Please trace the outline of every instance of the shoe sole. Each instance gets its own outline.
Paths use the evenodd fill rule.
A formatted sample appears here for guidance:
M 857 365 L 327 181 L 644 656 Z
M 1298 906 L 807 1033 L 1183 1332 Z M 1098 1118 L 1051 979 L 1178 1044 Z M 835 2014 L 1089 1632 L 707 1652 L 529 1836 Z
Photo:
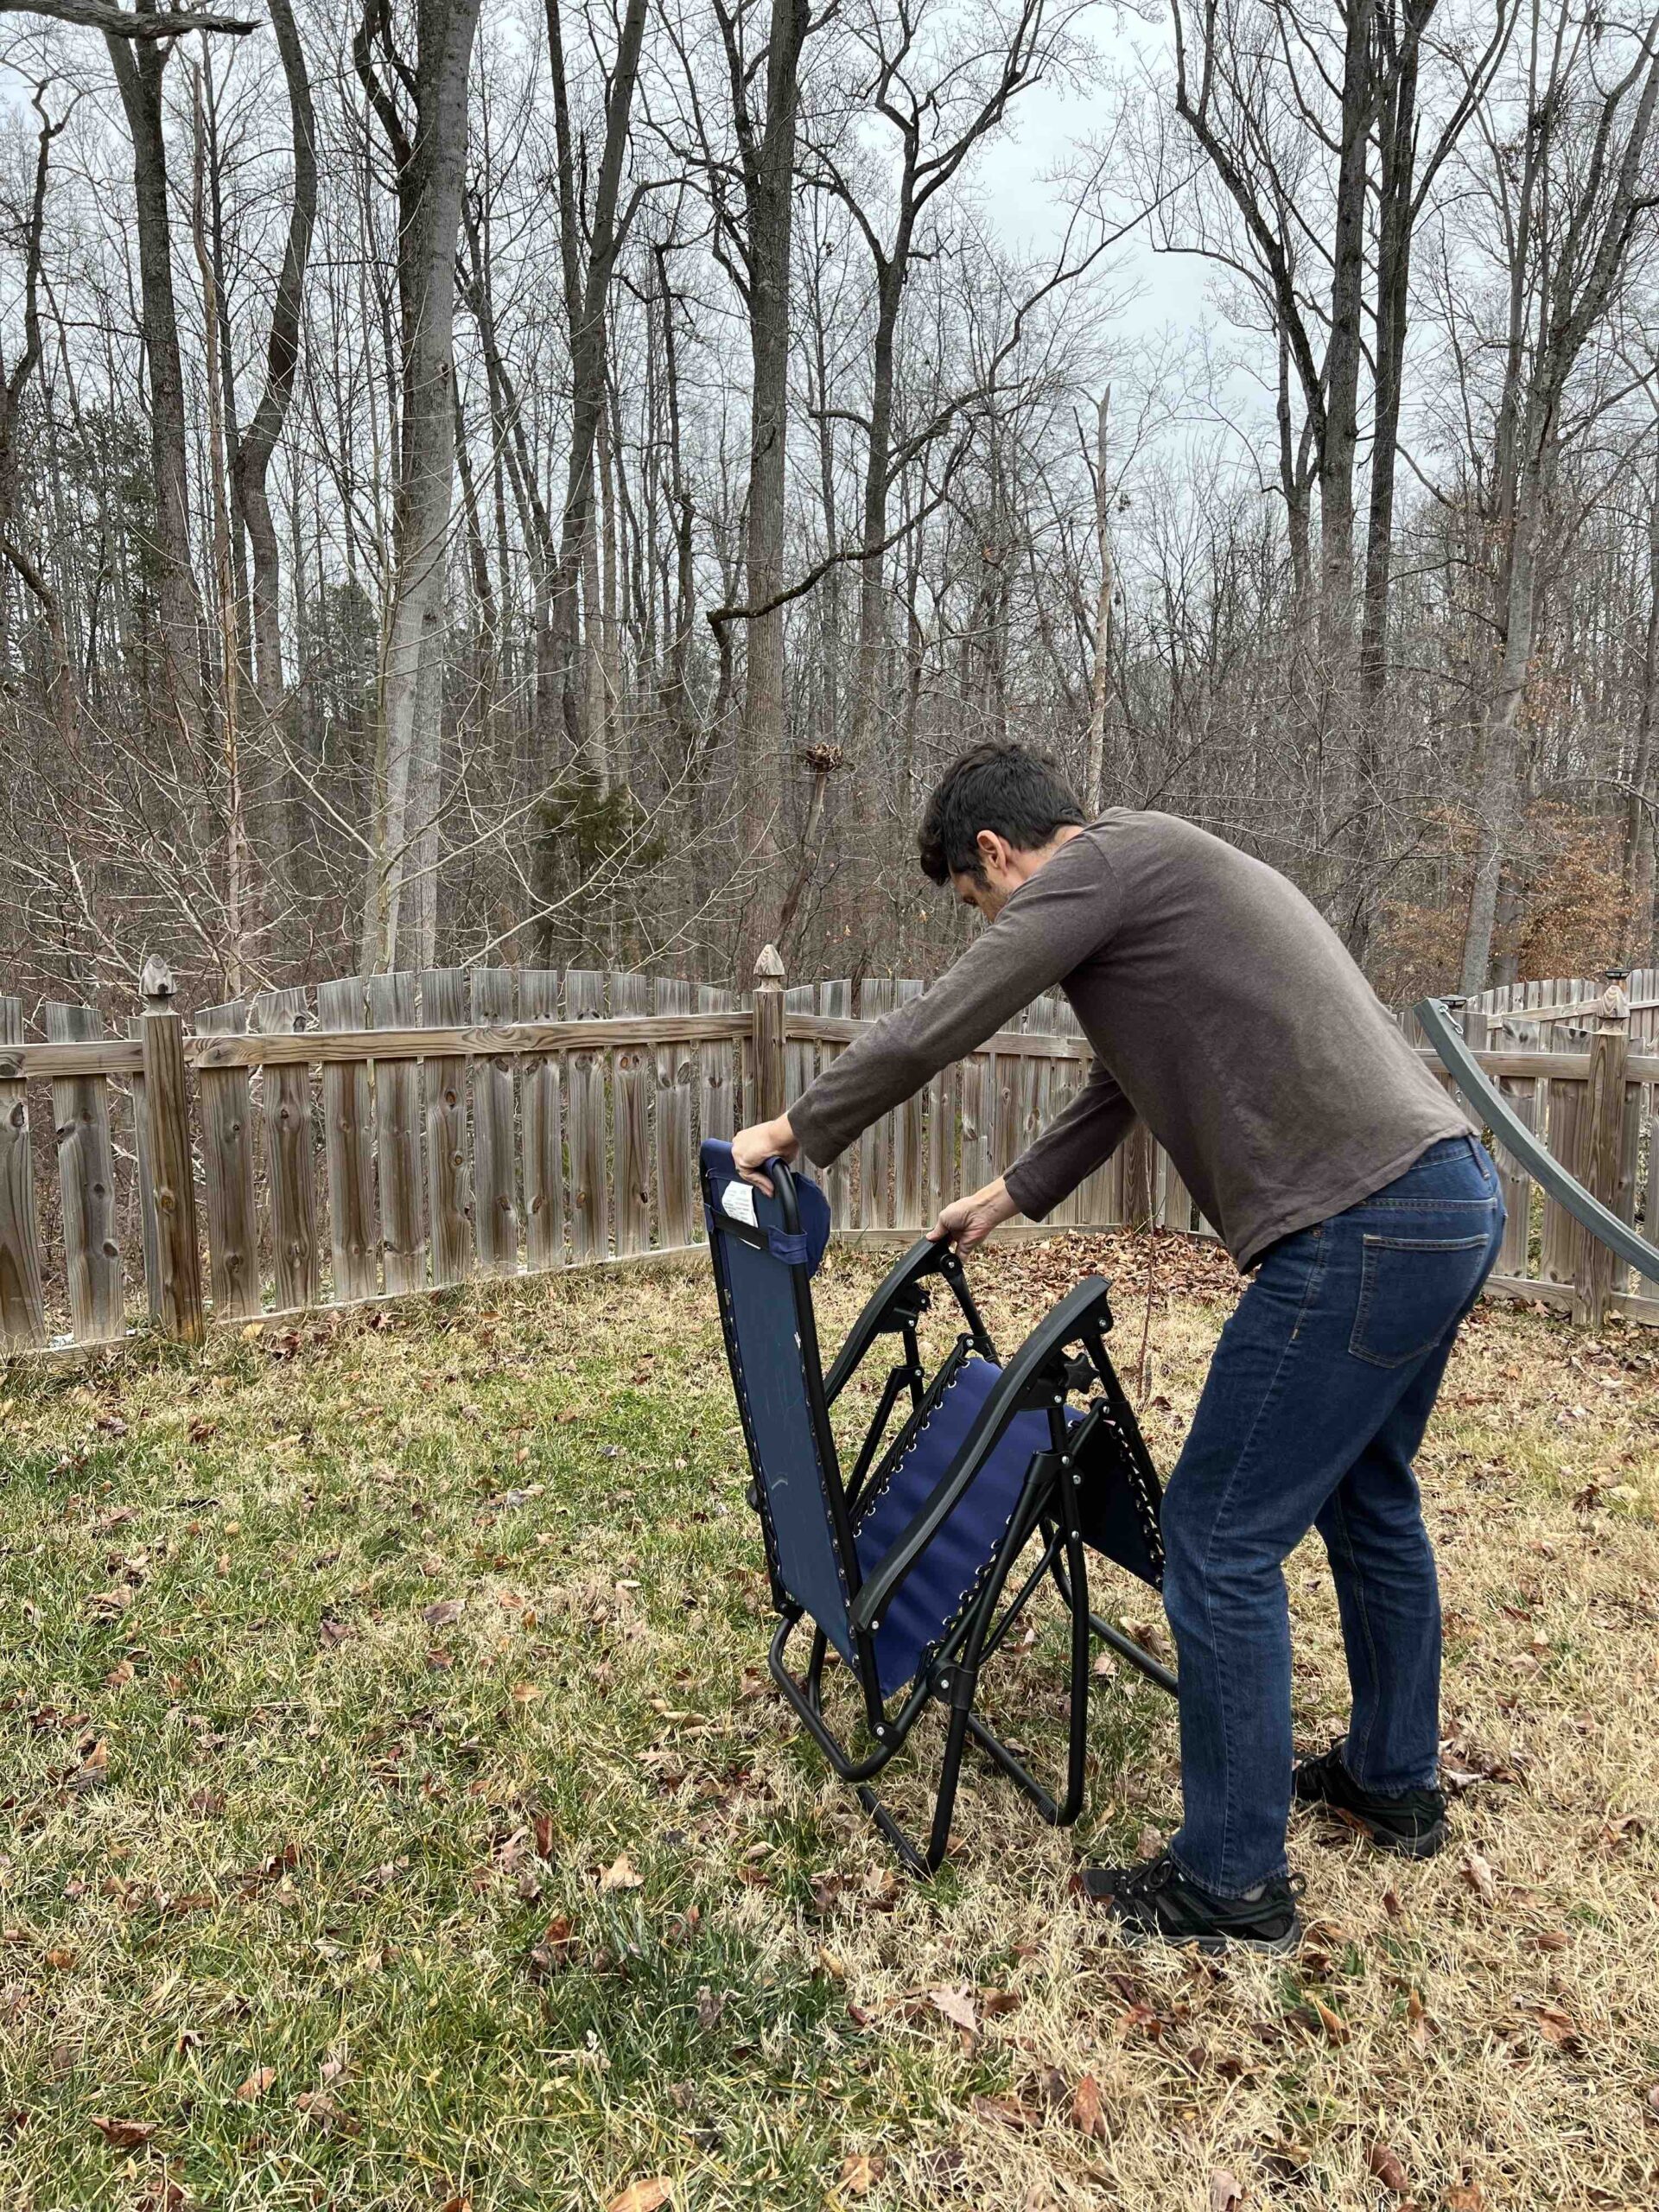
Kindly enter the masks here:
M 1426 1859 L 1438 1854 L 1447 1840 L 1448 1824 L 1444 1818 L 1420 1836 L 1406 1839 L 1355 1810 L 1323 1799 L 1296 1801 L 1306 1806 L 1321 1808 L 1332 1817 L 1362 1834 L 1376 1847 L 1394 1854 L 1414 1859 Z
M 1300 1919 L 1281 1937 L 1249 1937 L 1223 1935 L 1176 1934 L 1152 1930 L 1118 1917 L 1116 1929 L 1125 1948 L 1137 1950 L 1155 1946 L 1184 1949 L 1192 1948 L 1207 1955 L 1218 1955 L 1229 1951 L 1246 1951 L 1269 1955 L 1285 1955 L 1298 1949 L 1305 1934 Z

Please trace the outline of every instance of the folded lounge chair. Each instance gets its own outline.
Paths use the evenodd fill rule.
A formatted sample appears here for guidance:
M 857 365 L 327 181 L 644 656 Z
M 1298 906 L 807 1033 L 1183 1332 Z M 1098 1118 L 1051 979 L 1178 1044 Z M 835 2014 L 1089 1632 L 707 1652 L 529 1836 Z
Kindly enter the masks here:
M 797 1714 L 911 1871 L 931 1875 L 944 1856 L 963 1752 L 971 1738 L 1055 1825 L 1071 1824 L 1082 1808 L 1091 1634 L 1168 1690 L 1174 1678 L 1118 1629 L 1089 1611 L 1087 1550 L 1098 1550 L 1155 1588 L 1161 1579 L 1158 1480 L 1103 1343 L 1111 1323 L 1105 1281 L 1090 1276 L 1061 1300 L 1002 1367 L 953 1249 L 923 1239 L 905 1254 L 860 1314 L 826 1377 L 821 1365 L 810 1281 L 829 1240 L 829 1204 L 814 1183 L 774 1160 L 770 1198 L 737 1178 L 728 1144 L 702 1145 L 701 1180 L 724 1338 L 747 1449 L 778 1624 L 769 1669 Z M 1064 1794 L 1052 1796 L 975 1712 L 980 1671 L 1051 1574 L 1071 1611 L 1069 1735 Z M 911 1840 L 869 1786 L 936 1698 L 949 1713 L 931 1832 L 925 1848 Z M 900 1344 L 849 1475 L 843 1478 L 829 1412 L 877 1342 L 893 1336 Z M 832 1648 L 855 1678 L 872 1748 L 856 1755 L 830 1729 L 823 1707 L 823 1667 Z M 916 1335 L 937 1274 L 953 1297 L 965 1327 L 930 1380 Z M 810 1658 L 800 1677 L 786 1664 L 786 1646 L 803 1622 L 810 1629 Z M 886 1437 L 896 1406 L 907 1395 L 908 1414 L 891 1442 Z M 1005 1604 L 1002 1596 L 1017 1565 L 1022 1578 Z

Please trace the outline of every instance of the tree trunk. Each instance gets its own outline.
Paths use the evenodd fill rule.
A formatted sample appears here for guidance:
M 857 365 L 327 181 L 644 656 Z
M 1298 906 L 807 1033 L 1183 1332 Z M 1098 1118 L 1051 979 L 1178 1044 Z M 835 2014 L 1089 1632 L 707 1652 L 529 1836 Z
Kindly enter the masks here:
M 800 56 L 810 21 L 807 0 L 772 0 L 766 72 L 765 128 L 747 177 L 751 285 L 749 313 L 753 377 L 745 576 L 747 605 L 761 610 L 785 589 L 785 461 L 791 226 Z M 777 805 L 785 784 L 784 612 L 780 605 L 751 616 L 747 626 L 744 702 L 739 756 L 744 857 L 754 877 L 739 964 L 743 973 L 752 949 L 778 934 L 782 896 L 780 857 L 774 829 Z
M 399 207 L 398 282 L 402 327 L 401 414 L 391 608 L 384 652 L 376 755 L 373 819 L 362 940 L 365 973 L 435 963 L 440 747 L 446 587 L 454 477 L 454 274 L 467 137 L 467 83 L 480 0 L 429 0 L 420 14 L 421 47 L 411 69 L 400 67 L 401 80 L 412 86 L 412 135 L 405 132 L 392 98 L 375 68 L 373 41 L 391 41 L 390 21 L 382 0 L 370 0 L 357 41 L 356 65 L 393 149 Z
M 143 338 L 149 382 L 149 450 L 156 506 L 154 522 L 157 609 L 162 634 L 163 695 L 175 738 L 182 735 L 187 751 L 196 754 L 203 741 L 202 608 L 191 555 L 187 461 L 187 425 L 172 266 L 162 92 L 168 48 L 152 40 L 136 43 L 117 35 L 105 37 L 132 143 Z M 154 0 L 137 0 L 139 14 L 157 14 Z

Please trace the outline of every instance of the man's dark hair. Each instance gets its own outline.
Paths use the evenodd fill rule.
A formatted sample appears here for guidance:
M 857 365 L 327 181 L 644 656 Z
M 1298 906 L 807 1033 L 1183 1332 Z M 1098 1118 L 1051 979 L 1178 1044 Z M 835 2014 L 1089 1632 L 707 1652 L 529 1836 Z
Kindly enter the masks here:
M 1036 850 L 1048 843 L 1060 826 L 1085 823 L 1086 818 L 1076 798 L 1047 758 L 1013 744 L 985 743 L 960 755 L 947 771 L 928 800 L 918 836 L 921 868 L 931 881 L 944 886 L 953 874 L 964 874 L 983 882 L 983 864 L 976 840 L 982 830 L 994 831 L 1018 850 Z

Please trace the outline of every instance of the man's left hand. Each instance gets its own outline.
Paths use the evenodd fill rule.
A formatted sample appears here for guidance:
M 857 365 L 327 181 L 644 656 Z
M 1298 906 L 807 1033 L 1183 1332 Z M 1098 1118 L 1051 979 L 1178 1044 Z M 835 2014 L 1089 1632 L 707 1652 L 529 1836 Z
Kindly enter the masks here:
M 758 1123 L 739 1132 L 732 1140 L 733 1160 L 741 1180 L 772 1196 L 773 1185 L 763 1171 L 767 1160 L 777 1158 L 791 1164 L 798 1155 L 800 1147 L 786 1115 L 773 1120 Z

